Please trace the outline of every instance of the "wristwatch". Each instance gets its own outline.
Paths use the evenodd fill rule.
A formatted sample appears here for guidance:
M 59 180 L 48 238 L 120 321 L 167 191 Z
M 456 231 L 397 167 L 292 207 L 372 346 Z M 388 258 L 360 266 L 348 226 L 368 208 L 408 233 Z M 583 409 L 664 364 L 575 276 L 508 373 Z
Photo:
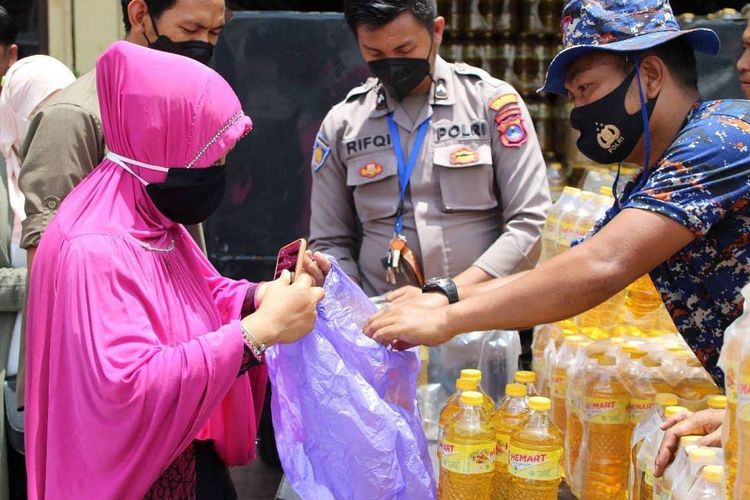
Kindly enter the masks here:
M 444 294 L 448 299 L 450 304 L 458 303 L 459 299 L 458 290 L 453 280 L 449 278 L 434 278 L 425 282 L 422 288 L 423 293 L 438 292 Z

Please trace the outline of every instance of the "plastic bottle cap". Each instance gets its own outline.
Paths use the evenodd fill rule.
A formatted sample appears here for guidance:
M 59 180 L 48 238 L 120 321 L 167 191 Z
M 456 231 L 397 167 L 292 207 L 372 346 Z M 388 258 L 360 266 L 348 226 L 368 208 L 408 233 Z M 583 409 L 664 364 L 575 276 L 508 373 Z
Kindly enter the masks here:
M 571 343 L 576 344 L 574 343 L 579 343 L 585 340 L 584 336 L 578 335 L 571 335 L 573 336 L 569 336 L 565 339 L 567 343 Z
M 686 435 L 687 436 L 682 436 L 680 439 L 680 445 L 683 449 L 687 449 L 687 447 L 691 445 L 696 443 L 702 436 Z
M 727 397 L 722 395 L 716 395 L 708 398 L 708 402 L 707 403 L 709 408 L 714 409 L 727 409 Z
M 461 403 L 472 406 L 480 406 L 483 404 L 484 398 L 482 394 L 478 392 L 472 391 L 467 391 L 462 393 L 461 398 Z
M 723 467 L 719 465 L 709 465 L 703 468 L 703 476 L 706 481 L 713 483 L 721 483 L 723 478 L 724 472 Z
M 613 191 L 612 187 L 608 186 L 601 186 L 599 191 L 601 195 L 612 197 L 613 195 Z
M 671 344 L 666 346 L 666 350 L 670 351 L 671 352 L 684 352 L 685 350 L 683 346 L 678 344 Z
M 537 411 L 546 411 L 550 410 L 551 406 L 551 402 L 549 398 L 541 397 L 530 397 L 529 400 L 529 405 L 530 409 Z
M 469 378 L 459 378 L 456 383 L 457 390 L 466 391 L 475 391 L 478 386 L 478 380 Z
M 688 455 L 691 461 L 712 460 L 718 457 L 716 450 L 712 448 L 700 446 L 694 446 L 687 450 Z
M 522 384 L 533 383 L 536 381 L 536 373 L 532 371 L 517 371 L 515 375 L 515 381 Z
M 579 194 L 580 190 L 576 188 L 568 186 L 566 186 L 563 190 L 563 194 L 564 194 L 571 196 L 575 196 L 578 192 Z
M 666 418 L 669 418 L 680 413 L 690 411 L 686 408 L 681 406 L 667 406 L 665 409 L 665 414 Z
M 461 378 L 465 378 L 474 379 L 481 381 L 482 379 L 482 373 L 480 370 L 474 369 L 463 369 L 465 370 L 461 370 Z
M 528 393 L 527 386 L 522 384 L 516 383 L 511 384 L 506 384 L 506 395 L 513 397 L 525 397 Z
M 665 407 L 676 406 L 679 401 L 678 397 L 674 394 L 668 393 L 658 393 L 655 397 L 655 403 L 660 406 Z
M 609 339 L 611 344 L 616 345 L 621 345 L 625 343 L 625 339 L 622 337 L 613 337 Z
M 616 364 L 616 358 L 613 356 L 601 356 L 598 361 L 600 366 L 615 366 Z

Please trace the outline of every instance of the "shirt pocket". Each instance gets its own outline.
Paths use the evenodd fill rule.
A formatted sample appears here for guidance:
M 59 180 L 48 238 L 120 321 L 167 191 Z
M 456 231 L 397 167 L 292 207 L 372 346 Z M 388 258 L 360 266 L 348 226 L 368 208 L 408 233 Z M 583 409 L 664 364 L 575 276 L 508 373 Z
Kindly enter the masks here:
M 441 198 L 443 212 L 478 211 L 485 211 L 498 207 L 498 201 L 495 190 L 495 182 L 491 148 L 489 142 L 468 141 L 442 146 L 435 146 L 434 163 L 438 178 Z
M 347 185 L 352 188 L 355 205 L 359 219 L 363 223 L 391 217 L 396 214 L 399 200 L 398 171 L 396 157 L 391 153 L 380 153 L 378 154 L 367 154 L 352 158 L 347 161 Z

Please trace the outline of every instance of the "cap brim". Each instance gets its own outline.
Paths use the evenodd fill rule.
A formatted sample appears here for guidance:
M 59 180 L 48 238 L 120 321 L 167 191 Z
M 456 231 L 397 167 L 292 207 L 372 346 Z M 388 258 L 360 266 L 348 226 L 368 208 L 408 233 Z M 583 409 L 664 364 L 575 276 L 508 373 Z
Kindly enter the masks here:
M 565 72 L 567 68 L 573 61 L 586 54 L 596 51 L 619 52 L 634 52 L 647 50 L 683 36 L 691 45 L 695 51 L 712 55 L 717 55 L 721 48 L 721 43 L 718 35 L 712 30 L 705 28 L 698 28 L 693 30 L 655 32 L 612 43 L 600 45 L 582 45 L 570 47 L 557 54 L 550 64 L 544 85 L 536 92 L 548 92 L 563 95 L 568 95 L 565 86 Z

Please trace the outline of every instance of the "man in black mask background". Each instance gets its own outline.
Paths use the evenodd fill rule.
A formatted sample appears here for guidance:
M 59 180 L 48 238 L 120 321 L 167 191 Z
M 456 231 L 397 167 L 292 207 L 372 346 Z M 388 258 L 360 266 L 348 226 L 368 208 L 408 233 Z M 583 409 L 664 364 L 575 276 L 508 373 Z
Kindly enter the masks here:
M 541 233 L 550 202 L 544 159 L 526 106 L 514 88 L 481 70 L 462 63 L 452 64 L 437 56 L 446 20 L 438 16 L 434 0 L 349 0 L 344 2 L 345 18 L 374 77 L 352 91 L 325 118 L 314 147 L 311 231 L 311 247 L 334 256 L 370 297 L 390 293 L 389 300 L 421 295 L 424 278 L 445 278 L 426 285 L 436 296 L 455 301 L 455 287 L 482 282 L 533 267 L 539 255 Z
M 23 160 L 19 183 L 26 200 L 25 207 L 27 218 L 23 223 L 22 246 L 28 252 L 28 271 L 32 272 L 34 251 L 46 226 L 67 194 L 102 161 L 106 153 L 96 88 L 96 73 L 92 70 L 50 100 L 33 118 L 21 155 Z M 126 40 L 132 43 L 186 56 L 207 64 L 219 35 L 225 24 L 226 12 L 224 0 L 121 0 Z M 194 225 L 187 228 L 201 247 L 206 249 L 201 226 Z M 19 408 L 23 406 L 23 352 L 18 379 Z

